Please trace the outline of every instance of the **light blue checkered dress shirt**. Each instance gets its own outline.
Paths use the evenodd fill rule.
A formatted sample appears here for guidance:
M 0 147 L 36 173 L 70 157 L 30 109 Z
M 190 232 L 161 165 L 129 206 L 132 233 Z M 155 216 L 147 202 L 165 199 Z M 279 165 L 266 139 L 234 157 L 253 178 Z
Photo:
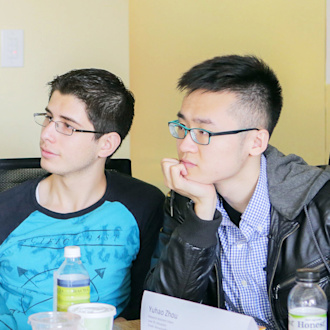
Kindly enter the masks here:
M 255 191 L 246 209 L 241 217 L 239 228 L 231 221 L 222 204 L 221 198 L 218 200 L 217 209 L 221 212 L 223 219 L 218 231 L 220 241 L 222 246 L 221 253 L 221 262 L 223 278 L 223 286 L 226 296 L 226 308 L 230 310 L 254 317 L 256 321 L 259 325 L 264 325 L 258 319 L 269 324 L 268 329 L 272 329 L 274 325 L 271 314 L 271 310 L 267 292 L 266 271 L 264 270 L 267 264 L 268 235 L 270 224 L 270 215 L 271 205 L 269 199 L 266 169 L 266 159 L 262 154 L 259 179 Z M 230 304 L 229 299 L 235 307 Z

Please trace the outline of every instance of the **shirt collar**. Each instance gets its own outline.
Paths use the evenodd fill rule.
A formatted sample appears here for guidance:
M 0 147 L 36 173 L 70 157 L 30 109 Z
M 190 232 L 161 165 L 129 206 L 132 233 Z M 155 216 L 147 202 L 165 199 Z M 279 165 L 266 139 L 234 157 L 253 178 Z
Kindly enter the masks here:
M 271 207 L 269 198 L 267 178 L 267 167 L 265 155 L 261 155 L 260 172 L 258 182 L 254 192 L 249 202 L 247 207 L 241 217 L 240 228 L 239 228 L 243 235 L 248 239 L 252 237 L 255 232 L 261 235 L 267 235 L 269 230 L 270 214 L 270 207 Z M 236 227 L 230 220 L 222 204 L 222 199 L 220 196 L 217 203 L 217 208 L 223 216 L 221 226 L 232 226 Z

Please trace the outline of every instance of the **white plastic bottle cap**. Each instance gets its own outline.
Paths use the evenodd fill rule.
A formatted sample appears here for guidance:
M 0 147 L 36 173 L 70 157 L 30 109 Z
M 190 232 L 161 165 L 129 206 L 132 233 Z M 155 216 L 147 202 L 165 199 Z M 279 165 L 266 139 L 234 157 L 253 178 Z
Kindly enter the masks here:
M 81 253 L 80 248 L 79 246 L 66 246 L 64 249 L 64 257 L 67 258 L 76 258 L 81 257 Z

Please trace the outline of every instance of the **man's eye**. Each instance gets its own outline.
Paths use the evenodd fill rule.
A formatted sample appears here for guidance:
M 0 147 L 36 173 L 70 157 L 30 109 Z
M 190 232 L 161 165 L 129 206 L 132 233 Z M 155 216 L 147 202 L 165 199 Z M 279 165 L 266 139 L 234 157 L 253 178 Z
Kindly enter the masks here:
M 65 127 L 69 129 L 73 129 L 74 128 L 70 125 L 66 123 L 64 123 Z
M 202 136 L 208 136 L 209 135 L 208 132 L 207 132 L 203 130 L 197 130 L 195 131 L 197 135 Z
M 53 119 L 53 117 L 49 115 L 45 115 L 45 117 L 50 123 Z

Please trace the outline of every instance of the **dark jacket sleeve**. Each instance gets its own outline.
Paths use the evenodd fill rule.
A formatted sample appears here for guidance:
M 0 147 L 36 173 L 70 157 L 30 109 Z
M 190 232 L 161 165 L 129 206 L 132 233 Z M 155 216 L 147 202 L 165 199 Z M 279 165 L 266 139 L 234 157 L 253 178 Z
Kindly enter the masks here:
M 209 275 L 216 262 L 216 256 L 218 244 L 218 239 L 217 230 L 220 224 L 221 218 L 220 212 L 216 211 L 213 221 L 205 221 L 197 217 L 193 209 L 193 205 L 188 199 L 173 193 L 167 197 L 165 204 L 165 212 L 164 225 L 160 235 L 158 245 L 154 255 L 153 266 L 148 275 L 145 286 L 147 290 L 169 295 L 180 298 L 198 302 L 202 302 L 209 280 Z

